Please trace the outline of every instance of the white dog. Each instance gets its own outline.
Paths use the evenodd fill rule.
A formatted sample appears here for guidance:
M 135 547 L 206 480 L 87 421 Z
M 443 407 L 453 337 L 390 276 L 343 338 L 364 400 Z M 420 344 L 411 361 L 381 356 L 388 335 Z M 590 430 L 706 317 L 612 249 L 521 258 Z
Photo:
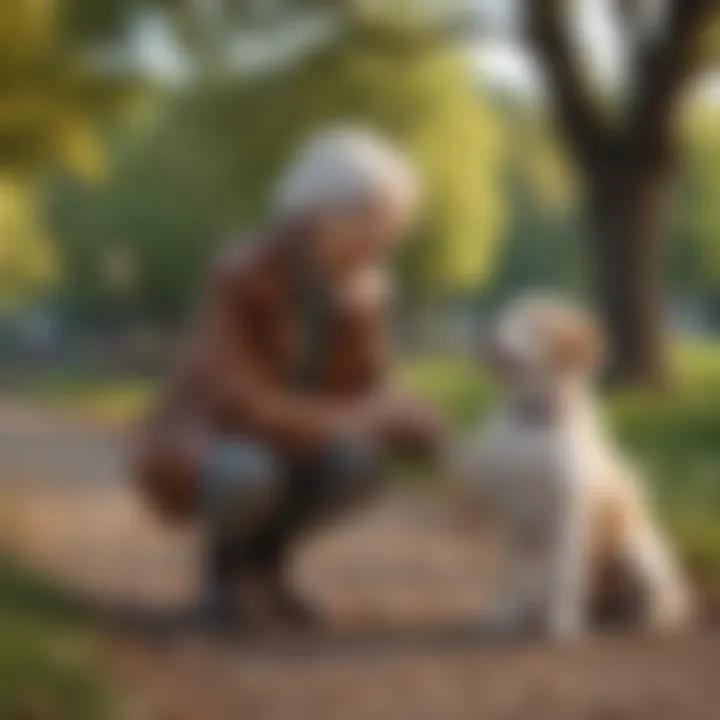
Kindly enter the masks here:
M 487 498 L 504 530 L 507 553 L 499 595 L 491 610 L 491 626 L 498 631 L 512 633 L 533 628 L 559 640 L 581 635 L 594 621 L 629 619 L 647 628 L 672 629 L 684 625 L 691 615 L 690 595 L 672 553 L 650 513 L 641 488 L 632 469 L 603 431 L 591 392 L 592 377 L 602 355 L 600 334 L 591 319 L 571 304 L 557 299 L 537 297 L 516 301 L 499 317 L 487 344 L 487 360 L 504 387 L 504 397 L 488 424 L 459 448 L 455 458 L 464 481 Z

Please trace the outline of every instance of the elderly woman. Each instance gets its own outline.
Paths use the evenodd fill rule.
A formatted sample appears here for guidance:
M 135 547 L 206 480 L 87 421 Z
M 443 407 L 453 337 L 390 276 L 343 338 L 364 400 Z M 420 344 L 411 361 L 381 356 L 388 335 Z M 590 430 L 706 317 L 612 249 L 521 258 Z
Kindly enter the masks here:
M 388 450 L 430 448 L 438 437 L 438 421 L 417 403 L 390 393 L 386 385 L 386 265 L 393 250 L 409 228 L 417 208 L 417 186 L 412 172 L 400 155 L 382 139 L 357 129 L 331 129 L 314 138 L 283 172 L 276 190 L 272 228 L 224 252 L 213 268 L 196 322 L 167 386 L 140 430 L 137 446 L 137 477 L 151 503 L 167 518 L 199 518 L 208 526 L 207 584 L 209 617 L 218 621 L 247 622 L 259 607 L 276 621 L 297 623 L 314 617 L 291 591 L 284 579 L 289 549 L 300 534 L 366 497 L 376 485 L 382 458 Z

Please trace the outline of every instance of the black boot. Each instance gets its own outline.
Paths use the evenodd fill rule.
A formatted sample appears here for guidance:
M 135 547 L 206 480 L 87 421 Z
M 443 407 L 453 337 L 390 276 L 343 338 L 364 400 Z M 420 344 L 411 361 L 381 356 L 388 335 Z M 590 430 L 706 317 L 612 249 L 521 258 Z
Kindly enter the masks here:
M 296 629 L 305 629 L 316 628 L 322 625 L 321 615 L 309 602 L 293 589 L 288 574 L 292 544 L 291 540 L 281 535 L 260 538 L 250 549 L 249 560 L 253 574 L 260 589 L 268 611 L 273 617 L 276 624 L 282 627 Z
M 210 539 L 204 560 L 202 597 L 200 611 L 200 622 L 204 628 L 216 631 L 236 631 L 246 628 L 247 622 L 240 598 L 240 580 L 245 568 L 245 554 L 243 544 L 224 538 L 215 538 Z

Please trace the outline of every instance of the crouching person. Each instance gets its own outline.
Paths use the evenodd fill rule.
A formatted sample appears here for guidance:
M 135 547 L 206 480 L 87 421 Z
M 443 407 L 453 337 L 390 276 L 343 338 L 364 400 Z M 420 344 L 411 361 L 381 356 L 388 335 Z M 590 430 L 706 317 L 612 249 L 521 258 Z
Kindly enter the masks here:
M 331 129 L 311 140 L 280 177 L 274 204 L 275 224 L 265 232 L 223 252 L 211 272 L 198 315 L 168 383 L 138 432 L 135 475 L 147 498 L 167 519 L 200 519 L 207 527 L 205 616 L 215 622 L 250 623 L 248 596 L 281 623 L 305 623 L 315 616 L 289 588 L 286 570 L 295 539 L 370 496 L 377 485 L 386 453 L 404 449 L 424 450 L 434 446 L 440 433 L 437 419 L 417 402 L 391 394 L 385 384 L 387 299 L 386 266 L 396 245 L 409 228 L 416 212 L 417 196 L 414 176 L 402 157 L 384 141 L 357 129 Z

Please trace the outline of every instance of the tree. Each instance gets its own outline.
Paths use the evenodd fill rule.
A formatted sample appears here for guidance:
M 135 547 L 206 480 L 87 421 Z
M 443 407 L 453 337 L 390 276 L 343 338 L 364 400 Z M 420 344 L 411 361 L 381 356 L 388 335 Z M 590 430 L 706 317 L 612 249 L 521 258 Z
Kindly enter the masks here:
M 347 119 L 367 123 L 390 135 L 405 149 L 420 171 L 429 201 L 422 231 L 402 264 L 409 287 L 425 296 L 443 296 L 473 292 L 488 279 L 504 222 L 503 194 L 499 174 L 503 152 L 500 126 L 492 109 L 479 95 L 462 56 L 431 28 L 402 21 L 394 24 L 384 19 L 357 22 L 344 40 L 306 59 L 288 78 L 287 86 L 275 89 L 290 107 L 303 108 L 296 129 L 288 135 L 287 151 L 301 140 L 304 134 L 328 122 Z M 284 158 L 278 158 L 265 166 L 273 171 Z
M 614 347 L 614 378 L 621 382 L 654 382 L 664 377 L 663 292 L 664 241 L 681 157 L 681 143 L 676 122 L 687 87 L 717 58 L 720 3 L 716 0 L 611 0 L 620 21 L 628 65 L 625 103 L 618 96 L 602 99 L 583 71 L 582 62 L 574 51 L 570 16 L 581 0 L 519 0 L 526 23 L 526 36 L 547 74 L 552 106 L 583 186 L 597 291 Z M 477 17 L 492 4 L 451 3 L 433 4 L 408 1 L 387 4 L 387 8 L 433 8 L 435 26 L 459 34 L 478 31 Z M 285 11 L 331 3 L 286 0 L 275 5 Z M 246 12 L 249 3 L 218 2 L 217 8 L 237 7 Z M 344 9 L 349 4 L 340 2 L 333 5 Z M 506 8 L 510 0 L 495 5 Z
M 71 321 L 84 328 L 114 330 L 138 321 L 171 327 L 185 317 L 198 286 L 207 257 L 217 244 L 226 240 L 228 229 L 236 227 L 238 206 L 242 207 L 243 186 L 232 182 L 206 150 L 206 136 L 196 136 L 186 125 L 185 101 L 172 102 L 148 127 L 134 128 L 116 149 L 113 172 L 105 183 L 88 186 L 66 177 L 55 183 L 48 206 L 62 278 L 57 293 L 60 306 Z M 132 288 L 117 287 L 107 275 L 108 264 L 120 254 L 132 264 Z
M 508 206 L 512 207 L 512 214 L 502 241 L 496 271 L 489 286 L 483 293 L 483 301 L 493 303 L 502 302 L 522 292 L 552 288 L 583 295 L 587 293 L 586 260 L 583 256 L 584 247 L 576 194 L 576 182 L 565 158 L 559 151 L 548 119 L 535 108 L 509 98 L 500 98 L 502 123 L 514 142 L 507 148 L 505 182 Z
M 112 299 L 89 268 L 99 266 L 103 252 L 120 243 L 138 260 L 137 302 L 151 317 L 164 322 L 181 316 L 197 283 L 198 270 L 215 246 L 232 231 L 242 231 L 267 222 L 268 201 L 277 172 L 308 133 L 331 121 L 363 120 L 380 127 L 407 149 L 425 177 L 431 206 L 413 251 L 401 261 L 401 270 L 409 288 L 421 297 L 472 292 L 486 279 L 492 269 L 505 218 L 500 172 L 503 147 L 500 124 L 488 104 L 482 101 L 464 63 L 446 39 L 425 28 L 414 28 L 403 22 L 395 26 L 360 23 L 330 45 L 313 50 L 294 64 L 248 78 L 229 73 L 203 78 L 170 97 L 152 124 L 124 142 L 113 176 L 103 188 L 82 192 L 66 185 L 56 203 L 55 224 L 68 287 L 73 288 L 72 306 L 97 312 L 109 309 Z
M 89 179 L 96 179 L 103 169 L 98 136 L 99 127 L 108 117 L 116 115 L 133 83 L 127 77 L 98 73 L 83 53 L 87 42 L 98 36 L 91 30 L 98 28 L 86 14 L 95 6 L 94 19 L 112 19 L 113 26 L 132 4 L 118 1 L 103 3 L 101 13 L 93 0 L 4 0 L 0 8 L 0 305 L 6 307 L 47 284 L 54 275 L 53 251 L 44 234 L 39 214 L 42 185 L 49 170 L 63 166 Z
M 668 216 L 680 155 L 680 137 L 677 121 L 685 91 L 691 81 L 707 66 L 709 53 L 709 32 L 718 18 L 718 0 L 670 0 L 656 5 L 667 10 L 657 31 L 646 30 L 640 12 L 647 4 L 632 1 L 617 3 L 626 27 L 631 61 L 629 102 L 621 112 L 608 113 L 593 93 L 572 50 L 567 24 L 567 4 L 562 0 L 526 0 L 529 37 L 545 69 L 557 120 L 584 181 L 588 216 L 597 271 L 597 287 L 614 347 L 614 379 L 623 382 L 654 382 L 664 378 L 662 320 L 664 305 L 661 284 L 663 261 L 663 237 L 668 226 Z

